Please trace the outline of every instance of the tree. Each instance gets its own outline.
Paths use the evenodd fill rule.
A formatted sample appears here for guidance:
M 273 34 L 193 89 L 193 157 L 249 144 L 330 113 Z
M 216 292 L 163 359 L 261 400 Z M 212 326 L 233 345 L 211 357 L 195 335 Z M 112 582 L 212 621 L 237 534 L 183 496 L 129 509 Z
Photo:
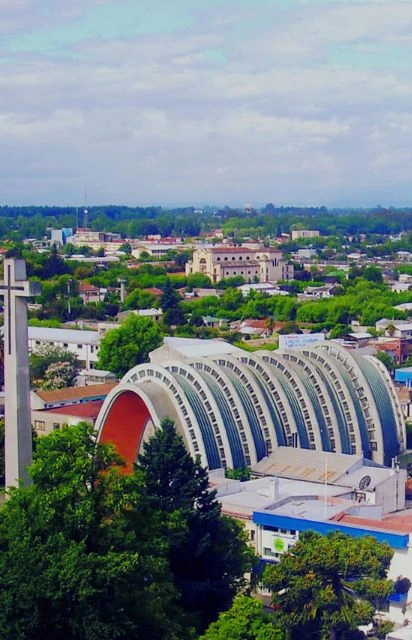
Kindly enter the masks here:
M 0 486 L 4 486 L 5 480 L 5 422 L 3 417 L 0 420 Z
M 119 459 L 111 444 L 96 444 L 92 427 L 81 424 L 74 427 L 66 427 L 39 440 L 34 462 L 31 468 L 32 486 L 11 491 L 9 499 L 0 511 L 0 635 L 3 640 L 28 640 L 33 638 L 79 640 L 107 640 L 120 637 L 135 639 L 157 638 L 167 640 L 186 636 L 179 625 L 179 612 L 175 603 L 175 591 L 169 575 L 166 554 L 166 541 L 159 536 L 158 516 L 147 507 L 142 488 L 144 480 L 141 474 L 122 475 L 119 470 Z
M 149 309 L 157 306 L 157 297 L 149 292 L 143 290 L 139 288 L 135 288 L 126 296 L 124 306 L 125 309 Z
M 163 526 L 164 534 L 170 541 L 169 560 L 175 586 L 181 594 L 180 604 L 187 613 L 191 624 L 199 631 L 203 631 L 211 621 L 215 620 L 219 612 L 228 608 L 237 592 L 245 583 L 245 573 L 251 569 L 254 556 L 246 541 L 246 535 L 239 523 L 222 515 L 219 503 L 215 500 L 215 492 L 209 491 L 207 473 L 198 460 L 194 461 L 186 450 L 183 440 L 176 432 L 173 421 L 167 418 L 161 422 L 161 427 L 149 442 L 145 443 L 143 453 L 139 456 L 138 467 L 145 472 L 146 480 L 145 488 L 149 503 L 164 514 Z M 176 522 L 181 523 L 176 530 Z
M 208 629 L 200 640 L 284 640 L 286 634 L 278 620 L 264 611 L 262 603 L 255 599 L 244 595 L 240 595 L 235 599 L 231 609 L 220 614 L 218 620 L 210 625 Z
M 395 366 L 393 358 L 386 352 L 384 351 L 377 351 L 376 357 L 381 361 L 391 374 L 394 370 Z
M 387 544 L 378 543 L 373 537 L 355 538 L 336 532 L 323 536 L 314 532 L 302 533 L 292 552 L 284 555 L 279 563 L 266 568 L 263 579 L 264 585 L 272 592 L 273 602 L 283 614 L 285 627 L 290 630 L 290 640 L 322 640 L 327 637 L 336 640 L 346 640 L 356 631 L 358 626 L 369 624 L 373 619 L 377 601 L 387 597 L 393 589 L 393 583 L 385 578 L 393 552 Z
M 120 326 L 107 332 L 102 339 L 100 344 L 99 353 L 98 368 L 108 370 L 114 373 L 119 377 L 123 376 L 128 370 L 137 365 L 147 361 L 150 352 L 160 346 L 163 336 L 158 324 L 150 318 L 144 317 L 140 317 L 134 314 L 130 314 Z
M 336 324 L 331 330 L 329 336 L 330 339 L 334 339 L 342 337 L 349 334 L 348 333 L 352 330 L 348 325 L 340 324 Z
M 73 386 L 79 370 L 80 364 L 76 355 L 68 351 L 63 348 L 44 345 L 31 353 L 29 359 L 31 385 L 44 389 L 59 389 L 68 386 Z
M 183 324 L 184 322 L 184 317 L 179 305 L 180 301 L 180 297 L 173 287 L 169 278 L 167 278 L 160 302 L 163 313 L 163 317 L 165 324 L 170 325 L 168 326 Z

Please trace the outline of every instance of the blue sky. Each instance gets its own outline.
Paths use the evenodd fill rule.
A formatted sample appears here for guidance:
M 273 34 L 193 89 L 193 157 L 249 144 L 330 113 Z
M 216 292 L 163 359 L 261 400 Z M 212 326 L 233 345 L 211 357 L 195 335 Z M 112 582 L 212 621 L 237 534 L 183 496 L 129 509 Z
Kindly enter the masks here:
M 402 0 L 71 0 L 0 0 L 0 204 L 81 204 L 86 185 L 90 203 L 162 204 L 253 203 L 353 205 L 412 204 L 412 0 Z

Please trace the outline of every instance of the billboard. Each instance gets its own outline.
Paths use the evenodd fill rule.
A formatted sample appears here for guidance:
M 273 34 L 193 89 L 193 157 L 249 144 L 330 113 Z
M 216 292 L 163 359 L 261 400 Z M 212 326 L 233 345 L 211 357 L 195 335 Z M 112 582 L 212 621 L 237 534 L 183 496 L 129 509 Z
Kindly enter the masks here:
M 315 333 L 311 334 L 297 334 L 279 335 L 279 349 L 290 349 L 303 347 L 312 345 L 325 340 L 325 335 L 322 333 Z

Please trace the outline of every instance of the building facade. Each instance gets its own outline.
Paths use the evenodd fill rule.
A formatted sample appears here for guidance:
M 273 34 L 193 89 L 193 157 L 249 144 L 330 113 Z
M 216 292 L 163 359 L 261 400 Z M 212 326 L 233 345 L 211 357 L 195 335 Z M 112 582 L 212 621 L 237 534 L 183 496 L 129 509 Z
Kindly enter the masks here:
M 186 275 L 201 273 L 209 277 L 213 283 L 219 282 L 223 279 L 236 276 L 241 276 L 248 282 L 276 282 L 280 280 L 292 280 L 294 273 L 293 266 L 283 259 L 282 253 L 276 249 L 262 246 L 253 248 L 236 246 L 226 246 L 222 246 L 198 248 L 194 250 L 192 258 L 186 265 Z
M 63 329 L 40 327 L 28 326 L 28 345 L 30 351 L 35 351 L 45 347 L 57 347 L 68 351 L 76 355 L 83 369 L 94 369 L 98 359 L 98 351 L 101 337 L 99 332 L 90 330 Z
M 405 448 L 406 437 L 404 420 L 399 400 L 387 370 L 376 358 L 348 351 L 337 344 L 325 341 L 316 345 L 281 351 L 249 353 L 220 341 L 165 338 L 165 346 L 151 353 L 151 363 L 140 365 L 130 370 L 106 399 L 96 424 L 101 439 L 115 441 L 122 456 L 132 465 L 147 434 L 167 415 L 174 420 L 192 456 L 200 455 L 202 463 L 211 470 L 224 467 L 241 468 L 252 466 L 281 446 L 358 455 L 386 465 Z M 123 413 L 128 416 L 128 434 L 119 427 Z
M 318 237 L 321 235 L 320 234 L 319 230 L 297 229 L 292 229 L 291 234 L 292 241 L 293 240 L 312 238 Z

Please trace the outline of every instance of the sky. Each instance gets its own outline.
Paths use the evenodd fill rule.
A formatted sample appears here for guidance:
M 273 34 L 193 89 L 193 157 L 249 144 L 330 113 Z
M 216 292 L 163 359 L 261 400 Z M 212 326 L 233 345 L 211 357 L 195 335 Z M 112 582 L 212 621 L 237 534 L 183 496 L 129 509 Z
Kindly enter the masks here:
M 87 204 L 169 205 L 246 204 L 361 206 L 412 204 L 412 0 L 0 0 L 0 204 L 44 204 L 81 207 L 87 190 Z

